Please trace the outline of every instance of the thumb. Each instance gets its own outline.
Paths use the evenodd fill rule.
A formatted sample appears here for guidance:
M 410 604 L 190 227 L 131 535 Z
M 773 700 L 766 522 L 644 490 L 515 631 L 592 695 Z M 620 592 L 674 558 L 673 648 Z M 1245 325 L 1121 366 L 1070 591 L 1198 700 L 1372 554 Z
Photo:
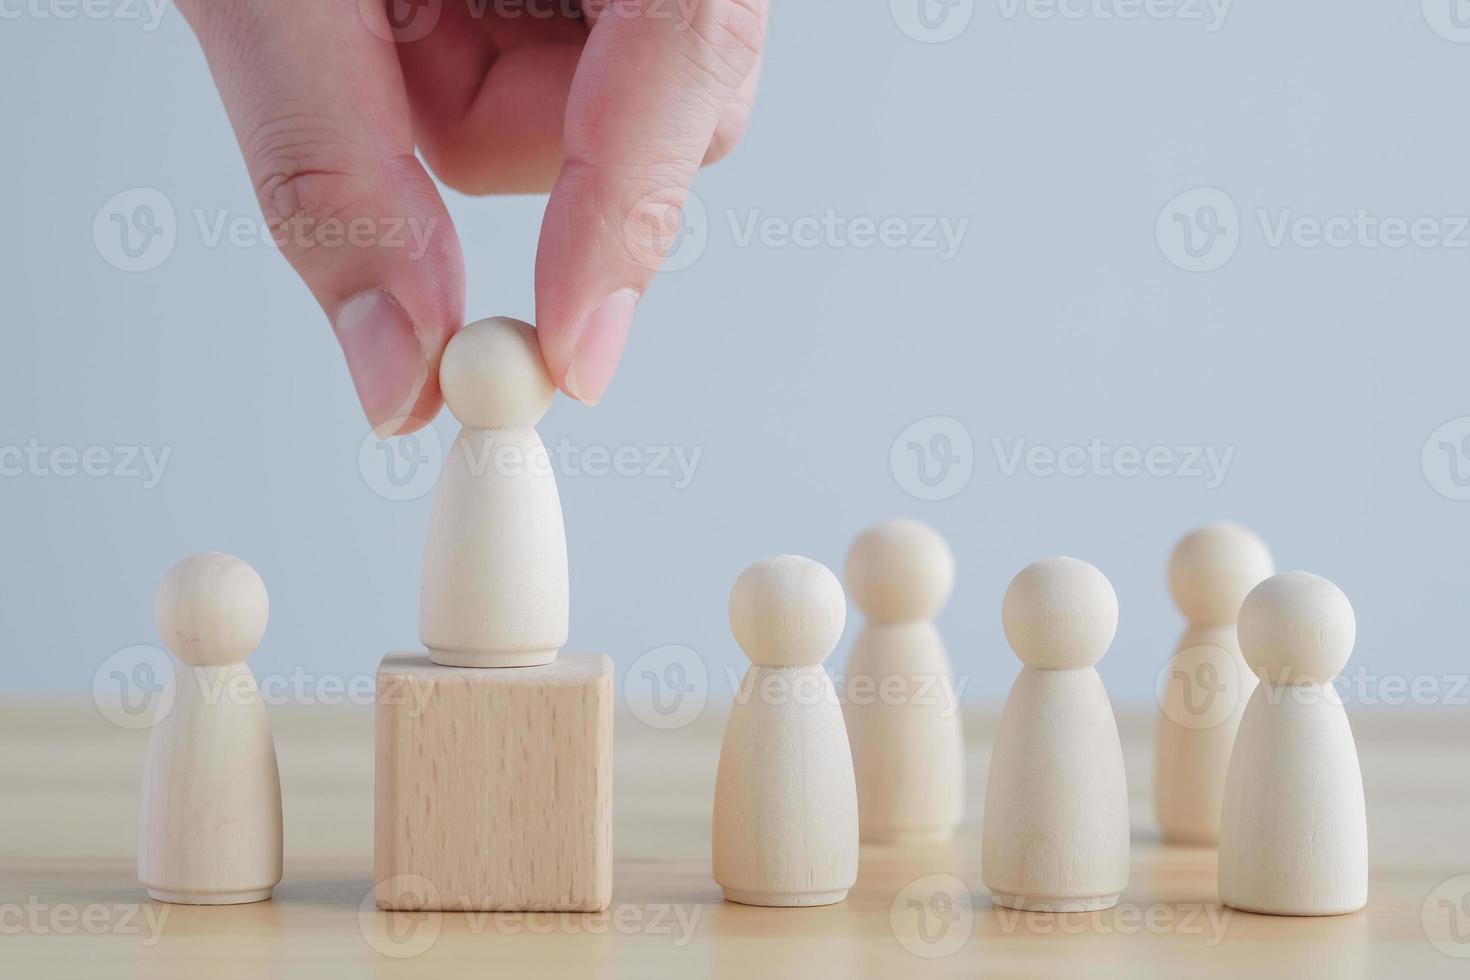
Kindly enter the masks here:
M 229 114 L 271 234 L 331 320 L 364 411 L 379 435 L 411 431 L 427 423 L 441 406 L 436 370 L 445 341 L 464 322 L 463 262 L 458 239 L 437 188 L 415 156 L 410 114 L 385 5 L 345 1 L 302 3 L 297 0 L 185 0 L 180 4 L 199 36 Z
M 584 8 L 595 22 L 573 79 L 566 112 L 563 167 L 547 206 L 536 263 L 537 327 L 551 375 L 568 394 L 590 404 L 601 399 L 620 358 L 636 305 L 672 242 L 691 183 L 728 108 L 737 100 L 759 63 L 767 19 L 766 0 L 704 0 L 696 4 L 637 0 L 589 2 Z

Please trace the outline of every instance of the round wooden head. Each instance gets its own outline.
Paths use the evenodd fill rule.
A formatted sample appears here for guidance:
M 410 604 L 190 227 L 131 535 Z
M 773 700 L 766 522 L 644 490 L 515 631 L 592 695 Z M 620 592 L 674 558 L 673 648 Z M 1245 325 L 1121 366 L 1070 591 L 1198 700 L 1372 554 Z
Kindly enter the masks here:
M 258 646 L 268 623 L 269 603 L 265 585 L 256 571 L 245 561 L 223 553 L 208 553 L 180 561 L 166 575 L 156 592 L 155 617 L 157 628 L 166 646 L 184 663 L 199 666 L 221 666 L 243 662 Z
M 872 623 L 900 623 L 931 619 L 944 606 L 953 589 L 955 574 L 954 557 L 947 543 L 932 527 L 913 520 L 900 519 L 881 523 L 865 531 L 856 539 L 847 557 L 846 574 L 849 591 L 860 610 Z
M 547 372 L 534 327 L 512 318 L 499 317 L 478 321 L 462 328 L 447 344 L 441 362 L 439 376 L 442 393 L 452 413 L 465 428 L 499 428 L 536 425 L 550 407 L 556 390 Z
M 1182 538 L 1171 555 L 1168 574 L 1170 589 L 1176 605 L 1188 620 L 1195 624 L 1214 625 L 1236 622 L 1242 602 L 1252 589 L 1275 571 L 1272 557 L 1263 540 L 1254 532 L 1238 523 L 1218 522 L 1202 526 Z
M 1322 577 L 1305 572 L 1296 571 L 1277 575 L 1263 581 L 1250 592 L 1241 607 L 1237 630 L 1244 659 L 1264 682 L 1275 684 L 1327 683 L 1341 671 L 1350 657 L 1356 635 L 1355 615 L 1347 597 L 1335 584 Z
M 754 664 L 767 667 L 795 667 L 821 664 L 839 642 L 845 624 L 846 600 L 838 579 L 826 566 L 802 556 L 781 556 L 757 562 L 743 572 L 732 589 L 729 602 L 729 621 L 737 642 Z
M 1002 610 L 1004 632 L 1011 647 L 1026 666 L 1043 669 L 1067 669 L 1092 666 L 1103 656 L 1114 638 L 1118 622 L 1118 602 L 1109 580 L 1093 565 L 1067 556 L 1038 561 L 1026 567 L 1013 579 L 1004 596 Z

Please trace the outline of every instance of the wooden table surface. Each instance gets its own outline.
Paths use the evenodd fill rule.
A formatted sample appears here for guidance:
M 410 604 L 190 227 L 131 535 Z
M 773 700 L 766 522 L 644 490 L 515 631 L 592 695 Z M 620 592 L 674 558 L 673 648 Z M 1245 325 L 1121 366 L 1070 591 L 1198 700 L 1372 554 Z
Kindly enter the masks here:
M 1150 807 L 1152 718 L 1146 710 L 1121 712 L 1133 815 L 1132 877 L 1119 908 L 1057 917 L 991 908 L 979 871 L 980 812 L 995 711 L 967 714 L 968 816 L 954 842 L 903 848 L 863 848 L 858 884 L 844 904 L 817 909 L 758 909 L 723 903 L 709 868 L 709 820 L 723 715 L 712 708 L 682 731 L 654 731 L 626 713 L 617 719 L 614 906 L 606 915 L 393 914 L 372 908 L 372 724 L 370 708 L 271 708 L 282 775 L 286 826 L 285 875 L 273 901 L 249 906 L 194 908 L 147 902 L 134 876 L 137 791 L 146 733 L 120 730 L 86 705 L 11 701 L 0 710 L 0 971 L 7 977 L 459 976 L 506 977 L 791 977 L 1028 976 L 1470 977 L 1470 713 L 1460 710 L 1351 713 L 1367 786 L 1372 872 L 1369 907 L 1356 915 L 1314 919 L 1279 918 L 1229 911 L 1216 904 L 1213 852 L 1162 846 Z

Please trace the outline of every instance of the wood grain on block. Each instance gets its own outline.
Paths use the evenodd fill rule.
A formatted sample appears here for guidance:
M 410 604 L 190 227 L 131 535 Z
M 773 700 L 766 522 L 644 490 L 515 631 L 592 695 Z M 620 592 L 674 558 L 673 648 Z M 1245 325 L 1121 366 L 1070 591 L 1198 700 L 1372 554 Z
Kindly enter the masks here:
M 437 666 L 423 654 L 392 654 L 382 662 L 377 677 L 375 866 L 376 900 L 380 908 L 491 911 L 600 911 L 611 902 L 611 845 L 613 686 L 612 662 L 604 655 L 566 655 L 545 666 L 483 670 Z

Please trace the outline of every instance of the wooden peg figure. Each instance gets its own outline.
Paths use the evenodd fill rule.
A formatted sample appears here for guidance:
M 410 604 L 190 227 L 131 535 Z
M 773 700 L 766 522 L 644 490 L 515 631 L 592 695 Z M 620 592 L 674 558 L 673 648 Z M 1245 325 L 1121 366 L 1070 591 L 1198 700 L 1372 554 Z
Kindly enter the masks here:
M 282 811 L 276 755 L 264 705 L 246 659 L 259 643 L 268 622 L 268 597 L 262 580 L 250 565 L 230 555 L 211 553 L 180 561 L 165 577 L 156 595 L 155 616 L 161 639 L 180 661 L 174 674 L 175 698 L 159 703 L 164 715 L 153 725 L 143 773 L 137 874 L 152 899 L 179 904 L 206 905 L 242 904 L 269 899 L 282 874 Z
M 517 667 L 551 664 L 567 640 L 569 620 L 568 566 L 563 515 L 550 458 L 534 427 L 550 407 L 556 390 L 547 374 L 534 327 L 511 318 L 493 318 L 465 326 L 445 347 L 439 381 L 448 407 L 464 427 L 449 451 L 435 497 L 423 566 L 419 635 L 435 664 L 461 667 Z
M 858 857 L 858 813 L 852 758 L 837 694 L 823 664 L 842 635 L 846 611 L 843 590 L 831 570 L 805 557 L 783 556 L 752 564 L 738 579 L 729 598 L 729 622 L 737 641 L 751 661 L 727 723 L 717 771 L 712 834 L 713 874 L 728 901 L 758 906 L 818 906 L 842 901 L 856 880 Z
M 1217 844 L 1226 771 L 1241 718 L 1257 680 L 1240 653 L 1236 625 L 1241 604 L 1249 592 L 1275 570 L 1265 543 L 1255 533 L 1240 525 L 1221 522 L 1205 525 L 1182 538 L 1171 555 L 1168 572 L 1171 595 L 1188 622 L 1168 666 L 1163 690 L 1156 748 L 1155 797 L 1158 819 L 1168 843 L 1212 846 Z
M 1051 912 L 1099 910 L 1115 906 L 1128 880 L 1130 850 L 1128 800 L 1121 745 L 1108 696 L 1094 666 L 1111 644 L 1118 622 L 1117 599 L 1111 585 L 1096 567 L 1065 556 L 1041 561 L 1024 568 L 1013 580 L 1003 599 L 1002 619 L 1006 638 L 1024 664 L 1004 708 L 993 750 L 983 822 L 982 873 L 995 905 L 1021 910 Z
M 1224 795 L 1218 868 L 1220 900 L 1228 906 L 1257 913 L 1300 916 L 1345 914 L 1362 909 L 1368 900 L 1368 851 L 1365 803 L 1359 759 L 1343 703 L 1330 681 L 1345 667 L 1356 639 L 1355 615 L 1347 598 L 1333 582 L 1305 572 L 1288 572 L 1265 580 L 1250 593 L 1241 607 L 1238 629 L 1242 654 L 1261 681 L 1246 707 L 1229 765 Z
M 876 842 L 906 842 L 949 839 L 961 819 L 964 799 L 963 736 L 951 665 L 942 639 L 932 620 L 948 599 L 954 585 L 955 563 L 950 547 L 935 530 L 914 520 L 892 520 L 868 529 L 854 542 L 847 559 L 847 582 L 853 600 L 868 619 L 853 647 L 846 671 L 844 709 L 856 772 L 861 839 Z

